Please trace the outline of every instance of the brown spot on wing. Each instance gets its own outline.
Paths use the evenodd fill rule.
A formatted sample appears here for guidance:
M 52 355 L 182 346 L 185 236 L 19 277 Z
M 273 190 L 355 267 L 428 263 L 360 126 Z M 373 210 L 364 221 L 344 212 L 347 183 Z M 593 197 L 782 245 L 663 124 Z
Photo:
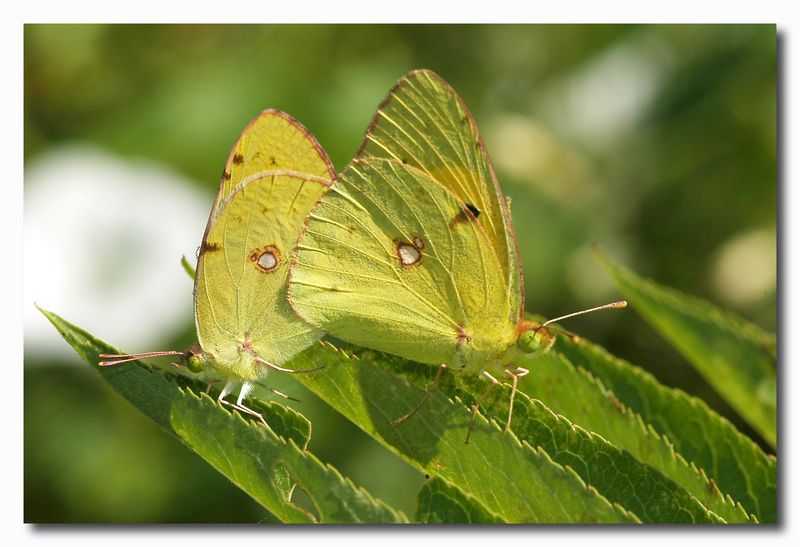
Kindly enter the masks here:
M 225 172 L 224 170 L 222 177 L 221 177 L 223 181 L 229 181 L 231 178 L 231 173 L 226 170 Z
M 202 255 L 208 252 L 214 252 L 222 249 L 222 245 L 217 243 L 207 241 L 203 241 L 203 242 L 200 248 L 199 254 Z
M 235 154 L 232 160 L 233 164 L 237 165 L 241 165 L 244 161 L 243 155 L 239 154 Z
M 449 227 L 452 228 L 463 223 L 468 223 L 477 220 L 481 212 L 476 206 L 470 203 L 466 203 L 462 209 L 450 220 Z
M 270 165 L 273 166 L 277 166 L 278 164 L 275 157 L 274 156 L 270 156 Z

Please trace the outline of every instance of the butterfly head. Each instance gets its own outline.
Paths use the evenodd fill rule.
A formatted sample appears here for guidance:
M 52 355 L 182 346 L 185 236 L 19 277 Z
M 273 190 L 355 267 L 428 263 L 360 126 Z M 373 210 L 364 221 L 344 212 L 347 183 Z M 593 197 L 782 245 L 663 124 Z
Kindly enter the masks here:
M 574 343 L 578 343 L 581 338 L 569 332 L 556 327 L 547 327 L 551 324 L 567 318 L 585 314 L 591 312 L 606 309 L 618 309 L 627 307 L 627 302 L 623 300 L 553 318 L 540 324 L 533 322 L 521 320 L 517 327 L 518 338 L 517 339 L 516 348 L 524 354 L 531 356 L 540 355 L 547 352 L 553 345 L 555 341 L 555 336 L 551 333 L 549 329 L 559 332 L 571 338 Z
M 554 343 L 555 338 L 546 327 L 535 322 L 521 321 L 518 328 L 517 349 L 525 355 L 531 357 L 543 354 L 550 350 Z
M 191 373 L 199 373 L 204 371 L 207 366 L 207 358 L 200 349 L 198 345 L 188 349 L 182 363 Z

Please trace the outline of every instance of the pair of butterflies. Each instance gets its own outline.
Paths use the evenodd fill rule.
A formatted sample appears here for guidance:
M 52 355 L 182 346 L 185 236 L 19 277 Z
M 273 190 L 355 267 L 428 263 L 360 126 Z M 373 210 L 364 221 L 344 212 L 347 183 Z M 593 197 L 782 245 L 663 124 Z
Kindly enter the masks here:
M 246 127 L 230 154 L 200 249 L 195 280 L 195 314 L 199 346 L 186 352 L 167 352 L 105 357 L 104 366 L 156 355 L 183 355 L 191 370 L 210 369 L 226 381 L 219 400 L 241 385 L 235 408 L 248 412 L 242 401 L 254 384 L 271 370 L 295 372 L 282 366 L 326 333 L 344 341 L 469 374 L 510 372 L 515 381 L 525 371 L 514 364 L 521 358 L 549 350 L 554 337 L 541 325 L 525 321 L 522 272 L 508 208 L 473 118 L 459 96 L 441 77 L 426 69 L 405 74 L 381 104 L 354 159 L 338 177 L 322 147 L 301 124 L 282 112 L 267 109 Z

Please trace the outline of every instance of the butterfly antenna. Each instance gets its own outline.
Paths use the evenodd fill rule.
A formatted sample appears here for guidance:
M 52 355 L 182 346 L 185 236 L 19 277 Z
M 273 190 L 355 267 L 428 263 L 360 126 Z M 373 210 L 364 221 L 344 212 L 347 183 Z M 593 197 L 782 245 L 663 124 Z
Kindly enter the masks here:
M 278 366 L 263 359 L 259 357 L 256 357 L 256 361 L 272 369 L 280 372 L 295 373 L 309 373 L 317 371 L 326 367 L 324 365 L 310 369 L 302 370 L 298 370 L 290 369 Z
M 116 365 L 141 359 L 152 358 L 166 356 L 183 356 L 186 352 L 171 350 L 173 351 L 164 351 L 150 352 L 131 354 L 100 354 L 99 357 L 101 360 L 99 366 L 103 367 Z
M 551 319 L 545 322 L 536 329 L 537 330 L 541 329 L 552 323 L 576 316 L 586 314 L 588 313 L 605 309 L 618 309 L 627 307 L 627 301 L 622 300 L 600 306 L 572 313 Z

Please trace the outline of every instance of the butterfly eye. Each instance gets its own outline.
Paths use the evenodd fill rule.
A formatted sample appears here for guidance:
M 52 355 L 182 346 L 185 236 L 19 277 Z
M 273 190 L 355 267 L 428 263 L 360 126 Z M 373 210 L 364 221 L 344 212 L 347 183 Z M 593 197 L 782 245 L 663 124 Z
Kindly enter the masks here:
M 520 334 L 517 344 L 520 350 L 525 353 L 532 353 L 536 352 L 541 344 L 541 339 L 538 332 L 534 330 L 527 330 Z
M 280 252 L 273 244 L 262 248 L 255 249 L 250 253 L 249 258 L 257 269 L 265 273 L 270 273 L 276 270 L 280 264 Z
M 202 361 L 200 357 L 196 355 L 192 355 L 186 359 L 186 366 L 188 370 L 194 373 L 198 373 L 203 370 Z
M 517 343 L 518 349 L 524 353 L 529 354 L 542 354 L 549 350 L 555 339 L 546 328 L 527 329 L 520 334 Z

